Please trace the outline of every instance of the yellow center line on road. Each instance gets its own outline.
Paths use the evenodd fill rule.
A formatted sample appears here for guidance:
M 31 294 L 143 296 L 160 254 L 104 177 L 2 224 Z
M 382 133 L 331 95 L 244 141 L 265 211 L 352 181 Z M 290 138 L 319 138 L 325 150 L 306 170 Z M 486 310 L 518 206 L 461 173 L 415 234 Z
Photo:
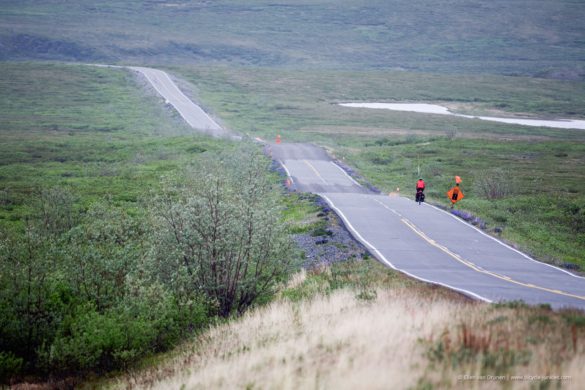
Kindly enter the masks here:
M 456 260 L 461 263 L 477 272 L 489 275 L 498 278 L 507 282 L 556 294 L 575 298 L 581 300 L 585 300 L 585 296 L 582 296 L 564 292 L 560 290 L 543 287 L 528 283 L 517 281 L 508 276 L 498 274 L 484 269 L 467 260 L 464 259 L 459 255 L 453 252 L 446 247 L 437 243 L 437 242 L 429 237 L 410 221 L 402 216 L 402 215 L 382 202 L 374 198 L 374 200 L 388 210 L 400 217 L 402 222 L 406 225 L 418 235 L 430 244 L 436 247 Z
M 318 177 L 322 180 L 324 184 L 328 184 L 328 183 L 321 175 L 317 170 L 309 161 L 305 160 L 302 161 L 309 166 Z
M 515 280 L 508 276 L 498 274 L 494 272 L 485 270 L 477 266 L 471 262 L 464 259 L 459 255 L 445 247 L 436 243 L 435 241 L 431 239 L 415 225 L 410 221 L 405 218 L 401 218 L 401 221 L 418 235 L 430 244 L 436 247 L 456 260 L 477 272 L 489 275 L 505 281 L 511 283 L 556 294 L 570 297 L 582 300 L 585 300 L 585 296 L 576 295 L 559 290 L 538 286 L 530 283 L 526 283 Z

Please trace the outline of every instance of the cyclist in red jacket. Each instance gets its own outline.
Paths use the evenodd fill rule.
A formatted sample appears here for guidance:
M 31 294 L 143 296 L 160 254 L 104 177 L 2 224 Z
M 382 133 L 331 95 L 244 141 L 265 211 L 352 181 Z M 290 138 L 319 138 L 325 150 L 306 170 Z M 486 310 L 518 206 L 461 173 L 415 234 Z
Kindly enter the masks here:
M 419 204 L 423 202 L 425 197 L 424 195 L 425 183 L 423 179 L 421 178 L 418 179 L 416 186 L 416 196 L 415 198 L 416 200 Z

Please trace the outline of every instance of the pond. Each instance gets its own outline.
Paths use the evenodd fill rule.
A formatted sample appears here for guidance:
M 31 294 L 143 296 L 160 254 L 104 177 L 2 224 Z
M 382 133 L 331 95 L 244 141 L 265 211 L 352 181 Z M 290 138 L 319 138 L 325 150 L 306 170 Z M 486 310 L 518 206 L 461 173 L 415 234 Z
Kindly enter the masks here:
M 340 103 L 341 106 L 359 108 L 382 109 L 398 111 L 404 111 L 430 114 L 449 115 L 471 119 L 475 119 L 521 125 L 530 126 L 585 130 L 585 120 L 560 119 L 556 120 L 533 119 L 523 118 L 505 118 L 499 117 L 477 116 L 466 115 L 453 113 L 447 108 L 439 105 L 420 103 Z

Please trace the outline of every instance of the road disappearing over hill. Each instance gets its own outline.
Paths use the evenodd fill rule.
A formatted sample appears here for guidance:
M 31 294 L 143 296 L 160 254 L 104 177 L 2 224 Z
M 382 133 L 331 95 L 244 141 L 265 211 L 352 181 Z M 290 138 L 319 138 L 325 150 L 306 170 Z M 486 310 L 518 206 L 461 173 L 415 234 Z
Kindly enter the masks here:
M 448 213 L 428 204 L 419 205 L 412 200 L 398 196 L 388 196 L 373 193 L 359 184 L 328 156 L 323 149 L 309 144 L 271 144 L 272 157 L 284 167 L 295 190 L 319 194 L 340 217 L 355 238 L 364 244 L 377 259 L 390 267 L 417 279 L 450 288 L 471 297 L 488 302 L 497 302 L 521 300 L 529 304 L 549 304 L 554 308 L 571 307 L 585 309 L 585 278 L 556 267 L 535 260 Z M 166 73 L 154 69 L 133 67 L 133 70 L 141 72 L 154 87 L 181 115 L 193 128 L 205 131 L 212 129 L 215 136 L 229 134 L 183 94 Z M 198 118 L 193 123 L 191 118 Z
M 157 69 L 142 67 L 127 67 L 143 75 L 158 93 L 165 99 L 166 103 L 172 105 L 182 117 L 191 127 L 195 129 L 216 137 L 226 137 L 232 134 L 225 130 L 202 109 L 184 94 L 177 86 L 166 72 Z

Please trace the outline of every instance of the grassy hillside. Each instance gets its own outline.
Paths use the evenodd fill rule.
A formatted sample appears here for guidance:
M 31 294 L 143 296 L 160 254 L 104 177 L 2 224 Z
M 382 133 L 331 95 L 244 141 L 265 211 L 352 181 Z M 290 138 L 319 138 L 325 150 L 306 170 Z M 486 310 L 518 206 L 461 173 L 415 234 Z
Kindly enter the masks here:
M 2 199 L 0 203 L 0 223 L 12 220 L 20 221 L 28 214 L 27 203 L 33 194 L 38 194 L 43 187 L 65 186 L 81 195 L 82 202 L 86 205 L 107 195 L 112 196 L 114 201 L 132 206 L 144 192 L 145 188 L 158 186 L 161 175 L 177 168 L 196 155 L 210 148 L 219 148 L 218 142 L 194 134 L 177 116 L 163 106 L 154 94 L 145 99 L 130 72 L 85 66 L 66 66 L 35 64 L 4 64 L 0 65 L 0 84 L 4 93 L 0 98 L 0 115 L 3 119 L 0 131 L 0 177 Z
M 395 71 L 356 71 L 288 70 L 259 68 L 191 66 L 168 68 L 173 72 L 180 74 L 197 86 L 202 99 L 229 125 L 240 131 L 274 137 L 280 131 L 290 140 L 310 136 L 325 138 L 396 135 L 408 133 L 434 135 L 453 130 L 464 137 L 532 139 L 537 137 L 563 139 L 585 140 L 585 132 L 575 130 L 558 130 L 501 124 L 445 116 L 417 114 L 379 110 L 363 110 L 340 107 L 335 103 L 357 101 L 404 101 L 434 103 L 450 106 L 457 112 L 478 115 L 489 111 L 492 115 L 512 116 L 518 113 L 541 117 L 585 117 L 585 91 L 583 83 L 518 77 L 488 76 L 453 76 L 423 73 L 411 73 Z
M 210 322 L 234 315 L 271 298 L 276 283 L 284 279 L 297 260 L 296 251 L 291 250 L 287 228 L 312 208 L 305 203 L 290 200 L 286 217 L 281 213 L 284 200 L 276 175 L 269 173 L 270 162 L 257 146 L 195 135 L 141 80 L 127 70 L 88 66 L 32 63 L 1 63 L 0 134 L 0 385 L 28 380 L 72 378 L 73 384 L 89 373 L 103 373 L 128 367 L 140 359 L 168 349 L 180 341 L 202 331 Z
M 340 264 L 296 275 L 282 290 L 279 299 L 228 324 L 220 324 L 195 341 L 182 345 L 157 366 L 135 371 L 113 380 L 98 382 L 99 386 L 116 389 L 127 388 L 297 388 L 408 388 L 415 389 L 487 387 L 492 388 L 512 388 L 520 384 L 529 388 L 578 388 L 583 379 L 582 367 L 585 357 L 585 318 L 572 311 L 552 312 L 546 307 L 526 307 L 517 303 L 501 306 L 472 302 L 440 289 L 409 280 L 373 260 Z
M 225 0 L 129 1 L 125 0 L 91 1 L 2 1 L 0 12 L 0 59 L 41 59 L 146 63 L 194 63 L 301 67 L 306 68 L 399 69 L 454 73 L 487 73 L 531 75 L 575 79 L 585 77 L 585 47 L 583 40 L 584 32 L 585 4 L 578 1 L 562 0 L 483 1 L 479 0 L 415 1 L 383 0 L 360 2 L 352 0 L 323 0 L 275 2 L 266 0 L 239 1 Z

